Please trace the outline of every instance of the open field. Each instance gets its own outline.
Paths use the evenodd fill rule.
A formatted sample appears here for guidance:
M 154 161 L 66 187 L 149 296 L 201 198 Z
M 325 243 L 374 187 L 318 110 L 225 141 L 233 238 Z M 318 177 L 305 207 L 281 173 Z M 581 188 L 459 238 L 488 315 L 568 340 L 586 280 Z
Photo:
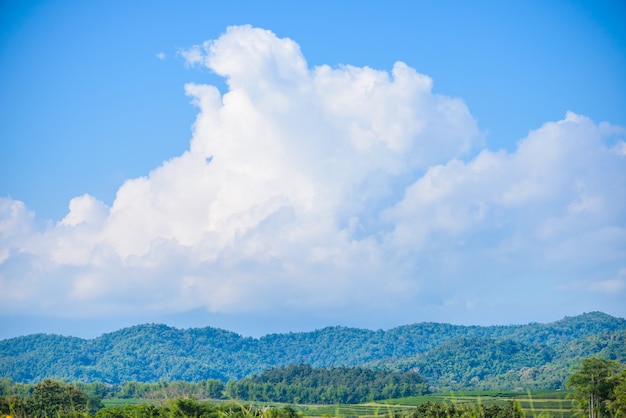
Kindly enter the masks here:
M 336 417 L 359 416 L 371 416 L 384 415 L 401 411 L 406 411 L 428 402 L 441 402 L 463 404 L 480 404 L 484 405 L 497 404 L 503 405 L 510 401 L 517 401 L 528 417 L 558 417 L 567 418 L 579 415 L 580 411 L 575 406 L 572 400 L 568 398 L 569 391 L 542 391 L 530 393 L 500 392 L 475 392 L 439 393 L 413 397 L 393 399 L 365 404 L 328 406 L 299 406 L 295 408 L 307 416 L 331 416 Z
M 106 399 L 102 400 L 102 404 L 106 407 L 110 407 L 122 405 L 131 405 L 150 404 L 154 404 L 157 402 L 151 399 L 133 398 L 127 398 L 123 399 L 119 398 L 115 398 L 111 399 Z
M 570 418 L 582 414 L 568 396 L 571 392 L 565 391 L 539 391 L 530 393 L 508 392 L 472 392 L 438 393 L 420 396 L 392 399 L 368 403 L 348 405 L 291 405 L 305 417 L 371 417 L 389 415 L 398 412 L 407 412 L 418 406 L 429 402 L 436 403 L 450 403 L 470 405 L 475 404 L 487 405 L 496 404 L 503 405 L 511 401 L 517 401 L 527 417 L 547 417 Z M 107 399 L 103 401 L 106 407 L 125 404 L 158 403 L 164 402 L 148 399 Z M 251 402 L 258 407 L 268 406 L 281 407 L 286 404 L 273 403 Z M 233 402 L 221 400 L 216 402 Z

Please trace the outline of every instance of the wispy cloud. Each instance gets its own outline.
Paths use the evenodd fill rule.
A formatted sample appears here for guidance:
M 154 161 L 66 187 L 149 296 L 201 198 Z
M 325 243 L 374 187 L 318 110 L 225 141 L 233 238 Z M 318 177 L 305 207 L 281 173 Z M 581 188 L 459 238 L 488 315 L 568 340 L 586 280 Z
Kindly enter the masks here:
M 189 149 L 142 177 L 126 180 L 109 207 L 88 194 L 71 200 L 67 216 L 55 225 L 42 225 L 21 201 L 0 199 L 0 300 L 4 310 L 31 309 L 62 314 L 159 311 L 174 312 L 203 307 L 212 312 L 291 312 L 317 314 L 322 311 L 337 318 L 355 317 L 373 309 L 391 325 L 437 316 L 442 319 L 494 313 L 508 302 L 516 306 L 500 316 L 501 321 L 531 311 L 538 298 L 566 304 L 583 299 L 600 309 L 604 300 L 584 298 L 546 291 L 581 271 L 594 272 L 603 289 L 625 292 L 615 281 L 600 282 L 625 267 L 626 160 L 615 144 L 624 139 L 624 130 L 568 112 L 563 120 L 546 123 L 523 138 L 513 152 L 484 149 L 484 138 L 464 101 L 432 92 L 432 79 L 399 61 L 390 72 L 366 67 L 309 67 L 297 44 L 265 30 L 244 26 L 231 28 L 218 39 L 180 52 L 189 65 L 204 65 L 227 80 L 228 90 L 223 96 L 213 85 L 190 84 L 185 87 L 199 111 Z M 17 296 L 23 301 L 22 309 L 11 304 Z M 524 305 L 524 297 L 536 299 Z

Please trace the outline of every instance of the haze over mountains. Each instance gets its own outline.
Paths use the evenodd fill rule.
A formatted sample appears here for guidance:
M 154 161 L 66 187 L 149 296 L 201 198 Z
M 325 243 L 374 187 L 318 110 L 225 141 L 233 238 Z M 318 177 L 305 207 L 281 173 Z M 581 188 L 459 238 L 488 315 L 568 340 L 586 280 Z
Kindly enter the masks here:
M 209 379 L 230 380 L 258 374 L 267 369 L 292 364 L 308 364 L 314 367 L 355 366 L 400 371 L 416 370 L 437 388 L 463 388 L 513 390 L 561 388 L 571 368 L 579 358 L 596 355 L 626 363 L 626 320 L 598 312 L 592 312 L 546 324 L 535 323 L 505 326 L 463 326 L 440 323 L 421 323 L 378 331 L 341 327 L 329 327 L 310 332 L 272 334 L 257 338 L 244 337 L 232 332 L 211 327 L 179 329 L 160 324 L 137 325 L 91 339 L 44 334 L 34 334 L 0 341 L 0 376 L 19 382 L 36 382 L 46 378 L 55 378 L 87 382 L 98 381 L 115 384 L 131 381 L 150 382 L 165 380 L 199 381 Z

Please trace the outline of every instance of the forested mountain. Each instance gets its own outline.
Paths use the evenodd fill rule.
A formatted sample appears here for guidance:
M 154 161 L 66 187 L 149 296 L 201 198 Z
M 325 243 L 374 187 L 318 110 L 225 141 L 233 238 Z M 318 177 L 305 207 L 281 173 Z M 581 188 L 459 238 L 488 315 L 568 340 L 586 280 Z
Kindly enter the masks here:
M 210 327 L 181 330 L 163 325 L 151 324 L 130 327 L 89 340 L 51 335 L 37 334 L 0 341 L 0 377 L 7 377 L 19 382 L 37 382 L 49 377 L 78 381 L 98 381 L 115 384 L 129 381 L 150 382 L 165 380 L 199 381 L 209 379 L 231 380 L 262 373 L 266 369 L 296 364 L 306 364 L 316 367 L 360 366 L 378 370 L 417 371 L 428 379 L 429 384 L 439 387 L 464 388 L 526 389 L 539 382 L 552 388 L 561 387 L 568 368 L 580 357 L 598 355 L 624 362 L 626 358 L 626 320 L 595 312 L 550 323 L 507 326 L 464 326 L 435 323 L 422 323 L 378 331 L 341 327 L 330 327 L 310 332 L 273 334 L 258 338 L 247 338 L 231 332 Z

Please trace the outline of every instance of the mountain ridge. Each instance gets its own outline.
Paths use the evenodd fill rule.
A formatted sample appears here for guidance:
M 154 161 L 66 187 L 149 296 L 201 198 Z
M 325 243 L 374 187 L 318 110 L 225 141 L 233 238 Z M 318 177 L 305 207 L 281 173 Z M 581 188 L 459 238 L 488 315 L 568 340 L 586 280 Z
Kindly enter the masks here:
M 162 324 L 142 324 L 124 328 L 89 339 L 48 334 L 36 334 L 0 340 L 0 376 L 24 383 L 39 381 L 49 377 L 80 381 L 100 381 L 113 384 L 129 381 L 153 382 L 161 380 L 177 380 L 198 381 L 208 379 L 230 380 L 252 375 L 274 367 L 305 363 L 314 367 L 353 366 L 394 369 L 400 371 L 419 368 L 433 385 L 469 387 L 480 383 L 487 387 L 513 385 L 522 385 L 521 378 L 550 365 L 562 370 L 583 355 L 601 353 L 626 362 L 626 320 L 599 312 L 590 312 L 544 324 L 472 326 L 425 322 L 391 328 L 385 331 L 335 326 L 312 331 L 269 334 L 256 338 L 242 336 L 234 332 L 212 327 L 179 329 Z M 470 348 L 483 363 L 471 364 L 461 361 Z M 487 361 L 492 355 L 487 349 L 497 353 L 497 361 Z M 550 387 L 562 385 L 562 379 L 553 380 Z M 508 373 L 516 373 L 516 378 L 501 379 Z M 537 357 L 537 353 L 551 353 L 545 358 Z M 429 359 L 435 366 L 426 367 L 424 362 Z
M 349 330 L 357 330 L 366 331 L 372 333 L 386 333 L 401 329 L 410 328 L 417 326 L 445 326 L 451 328 L 483 329 L 514 328 L 520 328 L 532 326 L 548 327 L 556 324 L 567 323 L 573 320 L 577 321 L 581 318 L 587 318 L 602 321 L 612 320 L 626 325 L 626 319 L 604 313 L 600 311 L 591 311 L 572 316 L 564 316 L 563 318 L 553 321 L 544 323 L 538 322 L 531 322 L 523 324 L 491 325 L 466 325 L 432 321 L 417 322 L 409 324 L 401 325 L 385 329 L 379 329 L 375 330 L 367 328 L 354 327 L 338 325 L 331 325 L 318 328 L 311 331 L 293 331 L 269 333 L 258 337 L 246 336 L 237 332 L 217 327 L 210 326 L 200 327 L 178 327 L 156 322 L 148 322 L 122 327 L 116 330 L 103 333 L 98 336 L 90 338 L 54 333 L 39 332 L 12 337 L 0 339 L 0 342 L 39 335 L 44 336 L 54 336 L 89 341 L 97 339 L 107 335 L 117 334 L 132 329 L 146 327 L 157 327 L 165 329 L 182 331 L 211 329 L 224 332 L 235 335 L 243 339 L 259 340 L 267 337 L 279 335 L 282 336 L 289 335 L 308 334 L 330 329 Z

